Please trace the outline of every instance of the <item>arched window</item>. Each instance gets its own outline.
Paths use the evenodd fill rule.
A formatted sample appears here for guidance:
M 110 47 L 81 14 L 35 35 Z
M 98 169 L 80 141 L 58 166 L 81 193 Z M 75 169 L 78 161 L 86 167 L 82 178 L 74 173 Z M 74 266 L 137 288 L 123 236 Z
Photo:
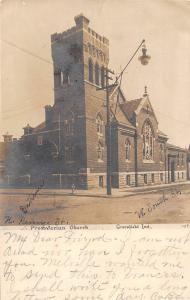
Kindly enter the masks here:
M 68 144 L 70 145 L 65 146 L 65 162 L 69 162 L 74 161 L 75 157 L 74 158 L 75 150 L 75 149 L 73 145 L 72 144 Z
M 69 70 L 67 69 L 63 72 L 62 73 L 62 84 L 69 84 L 70 82 L 69 74 Z
M 153 156 L 154 142 L 154 138 L 152 129 L 151 125 L 149 121 L 146 121 L 144 124 L 142 133 L 143 135 L 143 159 L 146 160 L 153 160 Z
M 89 61 L 89 67 L 88 65 L 89 73 L 89 81 L 93 83 L 93 63 L 91 59 Z
M 162 143 L 160 145 L 160 162 L 163 162 L 164 160 L 164 147 Z
M 68 135 L 73 135 L 74 133 L 74 115 L 72 111 L 69 111 L 66 116 L 64 124 L 65 126 L 64 125 L 65 129 L 65 134 Z
M 126 160 L 130 160 L 131 145 L 129 140 L 127 139 L 125 142 L 125 156 Z
M 100 73 L 99 65 L 96 63 L 95 68 L 95 84 L 98 85 L 99 85 L 99 81 Z
M 103 135 L 103 127 L 104 129 L 103 120 L 101 114 L 99 113 L 96 118 L 97 130 L 98 135 Z
M 101 68 L 101 86 L 104 87 L 105 87 L 105 69 L 103 65 Z
M 101 141 L 99 141 L 98 144 L 97 151 L 97 155 L 98 161 L 103 161 L 103 151 L 104 149 Z
M 62 80 L 61 70 L 59 69 L 55 69 L 54 72 L 54 86 L 55 88 L 59 88 L 61 86 L 62 82 L 61 80 Z

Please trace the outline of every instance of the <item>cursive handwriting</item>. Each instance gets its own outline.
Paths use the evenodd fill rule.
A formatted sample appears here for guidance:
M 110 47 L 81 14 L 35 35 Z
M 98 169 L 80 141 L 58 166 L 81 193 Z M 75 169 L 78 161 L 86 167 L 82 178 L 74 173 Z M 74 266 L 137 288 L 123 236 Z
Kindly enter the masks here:
M 27 204 L 25 205 L 20 206 L 20 210 L 25 214 L 27 214 L 30 207 L 31 207 L 32 203 L 37 196 L 40 191 L 43 187 L 44 186 L 44 182 L 43 180 L 42 184 L 40 184 L 37 188 L 34 193 L 29 194 L 26 200 Z
M 135 229 L 134 226 L 118 226 L 101 229 L 97 227 L 75 225 L 54 227 L 45 230 L 35 226 L 30 229 L 21 229 L 3 230 L 1 242 L 2 250 L 2 299 L 11 300 L 98 300 L 185 300 L 190 299 L 189 267 L 190 255 L 190 231 L 188 227 L 184 228 L 176 225 L 177 229 L 165 231 L 165 225 L 158 228 L 153 225 L 144 229 L 140 226 Z
M 179 197 L 180 194 L 181 196 L 181 192 L 180 190 L 172 189 L 170 195 L 168 196 L 167 197 L 165 191 L 163 191 L 163 193 L 156 202 L 152 203 L 148 203 L 145 207 L 140 208 L 139 210 L 135 211 L 135 213 L 138 217 L 139 219 L 144 217 L 151 213 L 155 210 L 157 209 L 169 200 L 171 199 L 169 198 Z

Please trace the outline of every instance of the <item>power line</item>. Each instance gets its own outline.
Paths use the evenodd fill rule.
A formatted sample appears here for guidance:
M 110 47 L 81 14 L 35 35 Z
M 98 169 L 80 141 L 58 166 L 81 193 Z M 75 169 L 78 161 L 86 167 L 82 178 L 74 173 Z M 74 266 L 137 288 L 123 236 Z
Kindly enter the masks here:
M 13 43 L 3 39 L 0 39 L 3 42 L 27 54 L 44 62 L 48 64 L 52 65 L 54 64 L 50 61 L 26 49 L 16 45 L 16 44 Z M 187 126 L 190 126 L 190 123 L 185 122 L 180 120 L 178 120 L 170 116 L 165 114 L 158 110 L 153 110 L 170 119 L 176 120 L 175 121 L 183 124 Z M 12 116 L 16 115 L 21 114 L 23 113 L 17 113 Z M 30 108 L 26 108 L 26 110 L 32 109 Z M 2 114 L 7 112 L 5 111 L 6 112 L 2 112 Z M 9 117 L 11 116 L 7 117 L 5 118 L 11 118 Z M 123 74 L 123 71 L 120 73 Z M 42 105 L 37 106 L 39 107 Z M 120 84 L 121 86 L 121 83 Z M 36 105 L 35 106 L 36 108 Z
M 52 65 L 54 64 L 50 61 L 28 50 L 16 45 L 16 44 L 13 43 L 5 40 L 3 39 L 1 39 L 1 41 L 9 45 L 10 46 L 11 46 L 29 55 L 42 61 L 51 65 Z

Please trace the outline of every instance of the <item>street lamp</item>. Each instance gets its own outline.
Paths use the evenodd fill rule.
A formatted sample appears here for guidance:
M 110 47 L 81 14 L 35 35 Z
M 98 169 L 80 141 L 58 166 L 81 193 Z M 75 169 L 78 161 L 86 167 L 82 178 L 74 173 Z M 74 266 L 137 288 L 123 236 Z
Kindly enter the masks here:
M 112 71 L 107 68 L 106 67 L 106 72 L 105 76 L 106 80 L 106 84 L 105 88 L 99 88 L 96 90 L 100 90 L 105 89 L 106 91 L 106 108 L 107 112 L 106 129 L 106 134 L 107 154 L 107 195 L 111 195 L 111 137 L 110 118 L 110 97 L 109 92 L 110 88 L 116 86 L 121 85 L 121 82 L 122 76 L 126 69 L 137 53 L 138 51 L 141 47 L 142 45 L 142 56 L 139 57 L 139 61 L 140 60 L 142 65 L 147 65 L 151 57 L 146 54 L 147 50 L 145 44 L 145 40 L 142 40 L 141 44 L 138 47 L 128 62 L 120 73 L 119 76 L 117 76 L 115 81 L 114 84 L 109 85 L 109 79 L 113 78 L 109 77 L 109 73 L 114 74 L 113 71 Z M 120 78 L 120 84 L 117 83 Z
M 147 65 L 151 57 L 150 56 L 146 54 L 147 50 L 145 43 L 145 40 L 142 46 L 142 56 L 139 57 L 139 59 L 142 65 Z

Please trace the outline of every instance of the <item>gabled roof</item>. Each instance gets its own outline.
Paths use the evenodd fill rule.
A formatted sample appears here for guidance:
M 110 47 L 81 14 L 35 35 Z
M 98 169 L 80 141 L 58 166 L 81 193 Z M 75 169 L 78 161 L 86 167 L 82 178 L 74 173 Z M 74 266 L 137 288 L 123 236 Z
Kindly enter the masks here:
M 33 129 L 33 132 L 37 132 L 40 131 L 45 128 L 45 122 L 43 122 L 41 123 Z
M 183 148 L 180 147 L 169 143 L 166 144 L 167 148 L 177 150 L 181 150 L 185 152 L 187 152 L 187 149 Z
M 135 128 L 129 121 L 127 117 L 126 119 L 126 116 L 122 110 L 121 110 L 119 106 L 118 107 L 115 114 L 115 111 L 111 109 L 111 111 L 113 114 L 118 124 L 126 125 L 127 127 L 135 129 Z
M 168 136 L 160 130 L 158 130 L 158 134 L 166 137 Z
M 134 112 L 135 112 L 142 100 L 142 98 L 138 98 L 140 99 L 135 99 L 130 101 L 124 102 L 126 103 L 120 104 L 120 105 L 123 111 L 129 120 L 131 120 L 131 118 Z

